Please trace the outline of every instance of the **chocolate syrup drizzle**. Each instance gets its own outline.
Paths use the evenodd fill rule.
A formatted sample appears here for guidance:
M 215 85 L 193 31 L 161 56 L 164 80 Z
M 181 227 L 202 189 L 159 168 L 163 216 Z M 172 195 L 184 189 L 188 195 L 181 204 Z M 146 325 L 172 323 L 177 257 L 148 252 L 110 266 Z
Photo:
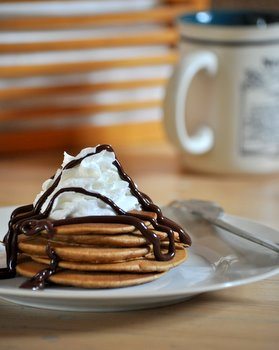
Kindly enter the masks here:
M 85 223 L 100 223 L 123 224 L 132 225 L 141 232 L 148 242 L 152 243 L 155 258 L 160 261 L 166 261 L 172 259 L 175 253 L 174 231 L 178 232 L 180 241 L 187 245 L 191 245 L 191 239 L 181 227 L 172 221 L 163 216 L 160 208 L 145 194 L 139 191 L 137 187 L 130 177 L 126 174 L 117 158 L 114 160 L 113 164 L 117 169 L 121 179 L 128 182 L 131 193 L 135 196 L 141 205 L 143 211 L 152 212 L 156 213 L 157 218 L 153 219 L 146 215 L 139 213 L 126 212 L 120 208 L 109 198 L 97 192 L 91 192 L 79 187 L 68 187 L 60 189 L 53 195 L 48 204 L 46 209 L 42 213 L 42 207 L 48 198 L 55 190 L 59 183 L 63 171 L 74 167 L 81 163 L 83 159 L 103 151 L 114 152 L 111 146 L 107 145 L 98 145 L 94 153 L 92 152 L 79 159 L 75 159 L 66 164 L 51 186 L 42 195 L 34 207 L 32 204 L 16 208 L 11 215 L 8 228 L 8 232 L 4 238 L 7 258 L 7 267 L 0 269 L 0 279 L 14 278 L 16 274 L 16 270 L 18 250 L 18 237 L 21 233 L 27 236 L 33 236 L 44 230 L 47 232 L 49 239 L 56 233 L 56 226 Z M 68 192 L 73 192 L 97 198 L 105 203 L 112 208 L 116 215 L 108 216 L 90 216 L 74 218 L 68 218 L 60 220 L 53 220 L 49 218 L 55 199 L 62 194 Z M 57 270 L 59 262 L 59 258 L 48 241 L 46 248 L 46 252 L 51 261 L 48 267 L 40 271 L 29 280 L 21 285 L 22 288 L 43 289 L 50 276 L 54 274 Z M 167 253 L 162 252 L 160 244 L 160 240 L 156 233 L 150 229 L 145 225 L 144 221 L 149 221 L 155 229 L 167 233 L 169 244 Z

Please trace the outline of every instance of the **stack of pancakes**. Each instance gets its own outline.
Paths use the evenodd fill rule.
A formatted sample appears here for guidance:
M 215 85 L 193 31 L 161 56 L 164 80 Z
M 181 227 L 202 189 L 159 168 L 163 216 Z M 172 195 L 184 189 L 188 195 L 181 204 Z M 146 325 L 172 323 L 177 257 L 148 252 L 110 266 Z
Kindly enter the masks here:
M 175 233 L 176 250 L 175 255 L 170 261 L 157 261 L 154 256 L 152 244 L 132 225 L 122 224 L 85 223 L 60 226 L 55 227 L 55 232 L 50 238 L 46 231 L 42 231 L 35 236 L 29 237 L 22 235 L 19 240 L 18 245 L 21 256 L 29 257 L 17 264 L 17 271 L 20 275 L 31 278 L 37 273 L 47 268 L 51 261 L 47 254 L 47 247 L 51 247 L 59 259 L 58 270 L 49 277 L 49 281 L 56 284 L 87 288 L 108 288 L 123 287 L 140 284 L 154 280 L 173 267 L 177 266 L 187 259 L 183 243 L 179 243 L 179 235 Z M 160 239 L 162 251 L 167 252 L 169 240 L 165 232 L 154 230 L 150 222 L 144 222 Z M 144 212 L 146 216 L 156 219 L 156 213 Z

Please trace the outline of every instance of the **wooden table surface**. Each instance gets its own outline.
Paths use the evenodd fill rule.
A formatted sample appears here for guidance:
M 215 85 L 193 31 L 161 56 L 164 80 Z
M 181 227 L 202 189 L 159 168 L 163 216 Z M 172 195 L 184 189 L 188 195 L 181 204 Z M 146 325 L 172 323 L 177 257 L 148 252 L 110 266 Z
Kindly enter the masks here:
M 20 306 L 0 300 L 0 349 L 68 349 L 131 349 L 135 350 L 148 349 L 260 349 L 277 349 L 279 338 L 279 275 L 256 283 L 201 295 L 191 300 L 171 306 L 147 310 L 112 313 L 81 313 L 43 310 Z M 174 199 L 196 198 L 214 200 L 220 203 L 229 213 L 253 219 L 279 229 L 279 175 L 265 176 L 224 176 L 195 174 L 180 169 L 178 158 L 172 148 L 166 145 L 160 146 L 153 145 L 149 147 L 135 147 L 128 150 L 118 149 L 118 156 L 127 171 L 138 185 L 140 189 L 150 195 L 154 202 L 163 205 Z M 0 158 L 0 206 L 30 203 L 39 191 L 42 181 L 51 176 L 62 161 L 62 153 L 57 151 L 50 153 L 39 153 L 22 156 L 18 155 Z

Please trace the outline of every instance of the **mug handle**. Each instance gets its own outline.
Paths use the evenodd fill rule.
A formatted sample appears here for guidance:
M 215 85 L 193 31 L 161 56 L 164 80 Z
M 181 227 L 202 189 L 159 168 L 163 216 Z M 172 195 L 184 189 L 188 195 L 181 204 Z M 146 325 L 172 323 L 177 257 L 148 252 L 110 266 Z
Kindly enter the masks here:
M 175 68 L 172 76 L 166 89 L 166 93 L 164 103 L 164 120 L 166 132 L 170 138 L 177 146 L 183 150 L 192 154 L 203 154 L 212 149 L 214 142 L 214 137 L 213 130 L 209 127 L 204 125 L 199 128 L 195 135 L 190 136 L 187 131 L 185 119 L 185 102 L 191 82 L 196 74 L 201 70 L 204 69 L 211 75 L 215 75 L 218 67 L 218 61 L 217 57 L 214 53 L 206 51 L 191 53 L 181 60 Z

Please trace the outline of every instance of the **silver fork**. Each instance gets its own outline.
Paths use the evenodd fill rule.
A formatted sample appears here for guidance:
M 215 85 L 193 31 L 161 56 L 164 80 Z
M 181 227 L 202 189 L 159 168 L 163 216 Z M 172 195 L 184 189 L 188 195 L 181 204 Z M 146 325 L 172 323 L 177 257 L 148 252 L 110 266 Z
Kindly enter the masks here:
M 250 233 L 240 228 L 229 223 L 222 219 L 224 212 L 223 208 L 216 203 L 209 201 L 200 200 L 194 199 L 189 200 L 173 201 L 170 205 L 176 208 L 183 209 L 194 215 L 198 216 L 206 220 L 212 224 L 217 226 L 231 233 L 265 247 L 279 253 L 279 245 L 271 241 L 265 240 L 254 236 Z

